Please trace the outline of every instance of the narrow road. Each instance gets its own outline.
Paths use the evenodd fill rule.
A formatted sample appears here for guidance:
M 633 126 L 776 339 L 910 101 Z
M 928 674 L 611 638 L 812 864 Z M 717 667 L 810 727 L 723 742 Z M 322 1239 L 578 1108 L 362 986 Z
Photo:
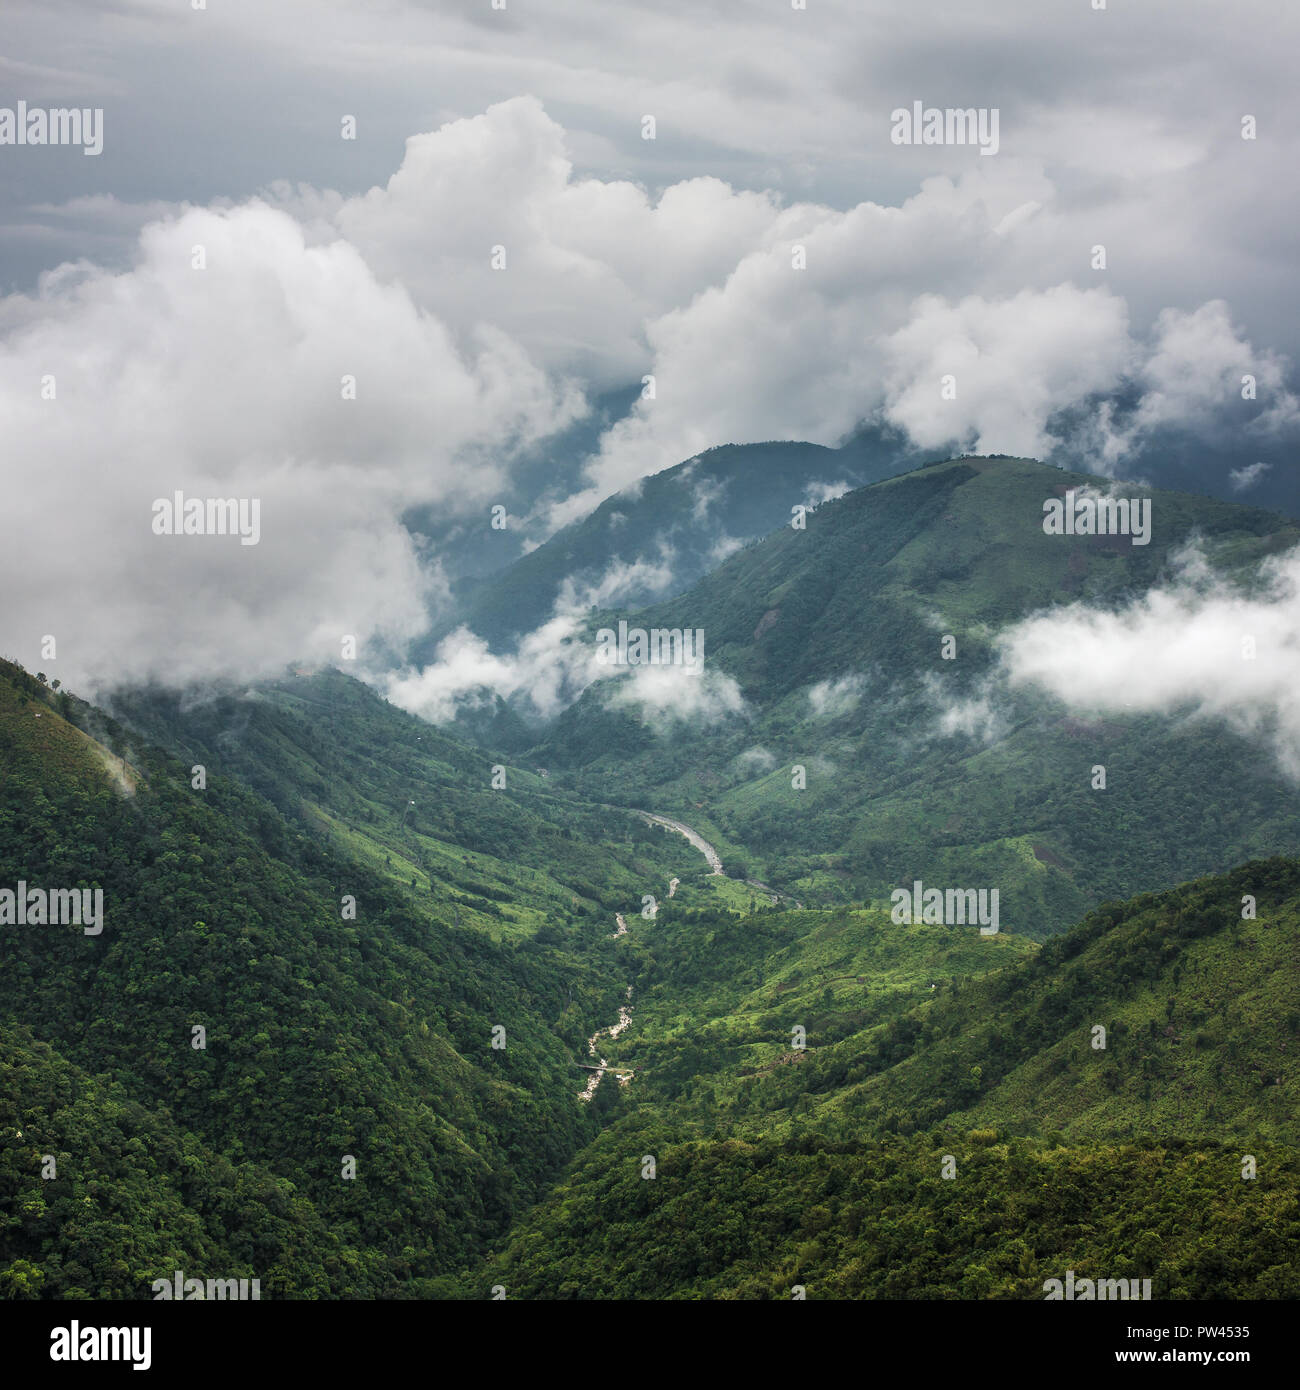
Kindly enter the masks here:
M 655 813 L 639 810 L 634 813 L 653 823 L 662 825 L 683 835 L 692 845 L 703 853 L 710 867 L 711 876 L 725 876 L 720 857 L 716 849 L 691 827 L 675 819 Z M 787 896 L 758 881 L 739 880 L 744 883 L 768 895 L 774 905 Z M 673 879 L 668 896 L 673 897 L 678 880 Z M 798 910 L 803 906 L 796 900 L 791 899 Z
M 615 1071 L 620 1085 L 627 1085 L 634 1073 L 632 1069 L 615 1068 L 610 1066 L 606 1058 L 597 1054 L 597 1043 L 604 1035 L 613 1040 L 630 1025 L 632 988 L 629 983 L 626 995 L 628 1003 L 621 1007 L 617 1024 L 600 1030 L 589 1039 L 589 1054 L 597 1059 L 596 1064 L 574 1063 L 592 1073 L 578 1099 L 584 1102 L 591 1101 L 606 1070 Z M 724 876 L 720 857 L 716 849 L 691 827 L 672 818 L 644 811 L 634 811 L 652 824 L 660 824 L 682 835 L 706 857 L 712 876 Z M 617 938 L 627 934 L 628 929 L 623 913 L 615 913 L 617 929 L 611 936 Z M 765 885 L 746 880 L 741 881 L 770 894 L 775 905 L 781 895 Z M 675 877 L 670 880 L 667 897 L 672 898 L 681 880 Z
M 711 875 L 722 875 L 723 871 L 721 859 L 716 849 L 693 829 L 681 822 L 668 817 L 643 811 L 634 812 L 652 823 L 660 824 L 681 834 L 696 848 L 702 852 L 710 866 Z

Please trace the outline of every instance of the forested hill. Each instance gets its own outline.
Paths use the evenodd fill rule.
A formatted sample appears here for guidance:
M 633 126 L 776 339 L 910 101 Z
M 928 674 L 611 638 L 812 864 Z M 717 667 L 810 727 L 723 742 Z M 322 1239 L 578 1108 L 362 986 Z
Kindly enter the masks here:
M 907 465 L 908 450 L 872 435 L 858 438 L 839 450 L 808 443 L 779 441 L 714 447 L 604 500 L 592 513 L 566 527 L 496 575 L 465 588 L 465 601 L 415 648 L 416 660 L 432 660 L 438 638 L 462 622 L 496 648 L 507 647 L 549 619 L 561 595 L 580 600 L 588 589 L 599 591 L 613 571 L 620 575 L 619 602 L 637 605 L 685 590 L 743 544 L 765 536 L 788 521 L 796 504 L 814 504 L 831 494 L 891 475 Z
M 0 928 L 0 1206 L 0 1283 L 8 1295 L 151 1297 L 150 1281 L 181 1269 L 201 1276 L 260 1278 L 264 1297 L 432 1295 L 538 1196 L 563 1163 L 597 1130 L 601 1106 L 581 1107 L 572 1059 L 615 1011 L 625 986 L 610 928 L 593 899 L 666 871 L 689 846 L 660 832 L 564 857 L 565 829 L 479 789 L 482 823 L 457 823 L 460 841 L 436 842 L 431 808 L 411 856 L 442 846 L 437 908 L 384 867 L 381 848 L 399 822 L 396 805 L 353 846 L 327 824 L 309 834 L 309 817 L 328 813 L 330 787 L 304 783 L 294 797 L 272 758 L 298 726 L 284 709 L 250 752 L 284 795 L 278 806 L 223 764 L 214 727 L 205 789 L 194 787 L 195 757 L 179 761 L 95 710 L 6 663 L 0 669 L 0 888 L 102 889 L 103 932 L 11 922 Z M 493 863 L 476 837 L 496 834 L 515 809 L 518 887 L 502 901 L 484 896 Z M 529 910 L 539 871 L 528 868 L 528 843 L 556 876 L 573 871 L 564 914 Z M 355 787 L 374 786 L 383 758 L 357 744 Z M 515 905 L 513 922 L 493 917 L 486 907 Z M 456 819 L 461 808 L 449 791 L 441 813 Z M 491 1047 L 498 1026 L 508 1045 Z
M 894 927 L 861 914 L 762 913 L 756 935 L 724 920 L 669 916 L 643 937 L 647 1005 L 614 1056 L 639 1067 L 635 1106 L 581 1155 L 555 1190 L 460 1287 L 465 1298 L 504 1284 L 511 1298 L 791 1298 L 800 1287 L 808 1298 L 1043 1298 L 1046 1279 L 1151 1278 L 1154 1298 L 1300 1298 L 1293 1246 L 1300 1237 L 1300 985 L 1300 860 L 1269 860 L 1126 904 L 1110 904 L 1036 952 L 996 951 L 963 929 Z M 675 958 L 689 930 L 710 963 L 704 974 Z M 803 1050 L 791 1050 L 793 1023 L 806 1028 Z
M 1071 1139 L 1172 1135 L 1296 1143 L 1300 1136 L 1295 1100 L 1300 1091 L 1300 860 L 1276 858 L 1125 903 L 1109 903 L 1040 948 L 1020 937 L 981 936 L 976 928 L 893 923 L 887 911 L 765 911 L 745 920 L 666 907 L 659 922 L 635 936 L 642 1007 L 617 1056 L 646 1072 L 637 1095 L 704 1124 L 717 1115 L 748 1133 L 796 1132 L 809 1126 L 839 1140 L 865 1133 L 910 1133 L 939 1124 L 994 1125 L 1019 1133 L 1057 1132 Z M 791 1027 L 802 1026 L 805 1049 L 792 1056 Z
M 0 930 L 0 1287 L 6 1296 L 150 1298 L 152 1280 L 175 1274 L 260 1279 L 264 1297 L 484 1297 L 499 1283 L 514 1297 L 788 1297 L 797 1283 L 812 1297 L 1038 1297 L 1048 1277 L 1153 1277 L 1160 1297 L 1300 1296 L 1287 1248 L 1300 1232 L 1300 1172 L 1294 1160 L 1300 1057 L 1300 862 L 1280 857 L 1098 910 L 1043 947 L 1022 932 L 892 922 L 886 905 L 818 910 L 759 905 L 753 888 L 716 875 L 686 839 L 556 791 L 537 767 L 506 767 L 505 787 L 492 788 L 490 759 L 418 724 L 336 672 L 304 676 L 193 705 L 153 692 L 118 699 L 115 718 L 6 663 L 0 671 L 0 888 L 102 889 L 103 931 L 8 921 Z M 584 1105 L 582 1062 L 601 1028 L 601 1053 L 631 1081 L 606 1073 Z M 634 909 L 659 884 L 657 911 Z
M 969 457 L 931 466 L 846 494 L 731 558 L 679 598 L 634 613 L 604 612 L 591 625 L 702 630 L 706 675 L 683 694 L 681 717 L 666 726 L 664 694 L 649 716 L 635 701 L 635 672 L 596 683 L 552 725 L 533 754 L 565 786 L 680 816 L 718 845 L 724 858 L 811 906 L 876 900 L 911 882 L 999 887 L 1006 924 L 1040 938 L 1061 930 L 1102 900 L 1151 891 L 1264 854 L 1294 852 L 1300 844 L 1300 800 L 1268 748 L 1221 722 L 1115 710 L 1074 712 L 1028 685 L 1009 686 L 1000 659 L 999 636 L 1020 619 L 1080 602 L 1115 610 L 1175 578 L 1175 557 L 1194 541 L 1211 571 L 1248 585 L 1259 562 L 1300 545 L 1300 527 L 1276 513 L 1184 494 L 1122 489 L 1152 503 L 1150 543 L 1138 546 L 1129 535 L 1048 535 L 1042 505 L 1072 490 L 1111 484 L 1025 460 Z M 1107 771 L 1104 790 L 1092 785 L 1098 765 Z
M 476 926 L 502 937 L 607 922 L 652 885 L 696 871 L 699 857 L 678 837 L 558 791 L 538 763 L 504 764 L 389 704 L 364 685 L 336 670 L 325 669 L 247 688 L 203 693 L 136 690 L 118 692 L 109 707 L 136 735 L 170 751 L 187 766 L 204 765 L 222 787 L 235 782 L 275 808 L 293 830 L 361 863 L 412 898 L 433 921 Z
M 811 1133 L 797 1140 L 720 1138 L 651 1125 L 611 1130 L 585 1151 L 564 1185 L 520 1225 L 502 1251 L 462 1283 L 462 1298 L 487 1298 L 495 1286 L 514 1299 L 860 1300 L 1044 1299 L 1047 1280 L 1151 1279 L 1153 1299 L 1296 1299 L 1300 1290 L 1293 1249 L 1300 1238 L 1300 1163 L 1292 1146 L 1256 1146 L 1258 1176 L 1243 1181 L 1240 1147 L 1213 1142 L 1137 1140 L 1074 1148 L 986 1129 L 960 1134 L 832 1141 Z M 655 1160 L 654 1178 L 642 1177 L 647 1158 Z

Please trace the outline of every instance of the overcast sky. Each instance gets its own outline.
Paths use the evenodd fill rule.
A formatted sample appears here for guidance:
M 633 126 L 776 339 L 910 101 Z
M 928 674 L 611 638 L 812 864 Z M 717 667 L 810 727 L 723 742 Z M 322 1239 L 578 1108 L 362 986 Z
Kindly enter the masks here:
M 0 567 L 6 606 L 2 646 L 34 669 L 40 636 L 60 632 L 67 673 L 80 680 L 270 672 L 291 659 L 337 659 L 338 633 L 399 650 L 446 594 L 445 575 L 399 522 L 413 505 L 484 516 L 517 453 L 582 418 L 596 393 L 655 375 L 657 394 L 604 434 L 575 493 L 543 517 L 558 526 L 619 488 L 717 443 L 787 437 L 833 443 L 867 417 L 902 427 L 921 446 L 1052 456 L 1052 417 L 1125 392 L 1140 404 L 1121 419 L 1097 410 L 1063 462 L 1115 473 L 1151 433 L 1173 423 L 1273 448 L 1296 435 L 1295 164 L 1299 15 L 1285 0 L 1055 0 L 902 0 L 604 3 L 551 0 L 353 3 L 303 0 L 5 0 L 0 106 L 103 108 L 103 151 L 0 144 L 0 470 L 10 531 Z M 148 528 L 151 501 L 179 488 L 192 495 L 259 496 L 264 525 L 258 546 L 166 547 Z M 924 105 L 997 109 L 998 149 L 892 142 L 891 112 Z M 66 584 L 42 563 L 51 553 L 78 556 Z M 950 371 L 960 383 L 956 401 L 941 401 L 935 383 Z M 1242 375 L 1258 379 L 1257 400 L 1241 403 Z M 339 399 L 344 375 L 357 379 L 356 401 Z

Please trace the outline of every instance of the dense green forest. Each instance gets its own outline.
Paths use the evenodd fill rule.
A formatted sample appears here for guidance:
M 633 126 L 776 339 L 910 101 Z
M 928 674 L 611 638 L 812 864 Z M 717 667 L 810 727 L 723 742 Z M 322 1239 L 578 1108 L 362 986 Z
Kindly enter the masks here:
M 893 923 L 885 906 L 804 910 L 711 875 L 686 840 L 556 793 L 521 769 L 510 793 L 482 790 L 488 758 L 425 730 L 407 747 L 414 723 L 345 678 L 327 674 L 187 711 L 156 693 L 114 707 L 130 727 L 8 665 L 0 682 L 0 881 L 103 888 L 106 929 L 6 928 L 0 1020 L 0 1285 L 8 1297 L 149 1297 L 149 1282 L 177 1270 L 261 1279 L 265 1297 L 486 1297 L 494 1285 L 524 1297 L 791 1297 L 907 1298 L 1038 1297 L 1048 1277 L 1155 1278 L 1163 1297 L 1295 1296 L 1286 1250 L 1300 1219 L 1294 1099 L 1300 1038 L 1294 943 L 1300 938 L 1300 862 L 1279 858 L 1098 910 L 1044 946 L 1019 933 Z M 568 909 L 503 925 L 467 901 L 522 906 L 536 882 L 531 854 L 567 892 Z M 589 1106 L 579 1101 L 588 1036 L 613 1021 L 630 985 L 629 1027 L 599 1049 L 631 1082 L 604 1075 Z M 382 854 L 444 854 L 416 888 L 380 868 Z M 652 916 L 637 914 L 638 891 L 679 876 Z M 418 785 L 427 814 L 413 825 L 396 791 Z M 310 734 L 300 706 L 323 700 L 332 714 Z M 621 902 L 628 930 L 615 940 L 605 902 Z M 214 774 L 202 793 L 191 777 L 205 757 Z M 328 776 L 347 747 L 355 775 Z M 598 879 L 580 900 L 565 877 Z
M 807 1299 L 1042 1299 L 1048 1279 L 1151 1279 L 1153 1299 L 1300 1298 L 1295 1246 L 1300 1237 L 1300 1163 L 1293 1148 L 1261 1147 L 1255 1154 L 1259 1176 L 1245 1182 L 1238 1148 L 1212 1142 L 1148 1141 L 1076 1148 L 979 1129 L 956 1135 L 922 1134 L 909 1139 L 832 1141 L 814 1133 L 797 1140 L 684 1137 L 679 1129 L 626 1124 L 602 1136 L 584 1154 L 564 1186 L 515 1230 L 507 1246 L 464 1284 L 463 1297 L 485 1297 L 495 1284 L 511 1297 L 550 1299 L 790 1299 L 798 1285 Z M 652 1178 L 644 1176 L 647 1157 L 656 1160 Z
M 278 805 L 223 769 L 214 748 L 206 790 L 192 787 L 192 768 L 144 743 L 117 722 L 7 664 L 0 673 L 0 885 L 101 888 L 106 924 L 98 937 L 71 927 L 6 926 L 0 992 L 4 1111 L 0 1111 L 0 1193 L 10 1291 L 147 1296 L 148 1281 L 189 1264 L 230 1278 L 251 1262 L 268 1297 L 435 1293 L 439 1276 L 462 1269 L 486 1239 L 532 1202 L 561 1165 L 596 1131 L 600 1108 L 576 1104 L 585 1038 L 615 1013 L 624 988 L 611 915 L 595 919 L 595 900 L 667 874 L 685 843 L 629 820 L 628 837 L 601 853 L 565 835 L 568 808 L 554 822 L 492 794 L 471 798 L 482 817 L 458 820 L 435 903 L 385 874 L 375 852 L 350 852 L 348 838 L 323 821 L 315 835 L 306 831 L 320 805 L 285 795 Z M 519 861 L 511 903 L 542 899 L 542 925 L 520 936 L 493 934 L 490 898 L 455 925 L 456 907 L 491 886 L 478 844 L 513 805 Z M 570 874 L 563 913 L 546 911 L 546 891 L 528 859 Z M 372 732 L 412 723 L 354 687 L 363 709 L 377 709 Z M 273 742 L 258 741 L 247 754 L 261 777 L 277 780 Z M 287 751 L 299 728 L 291 711 L 272 712 Z M 468 768 L 433 763 L 422 786 Z M 455 821 L 459 803 L 448 789 L 435 813 Z M 56 1156 L 57 1179 L 42 1178 L 42 1154 Z M 357 1160 L 357 1178 L 340 1177 L 346 1154 Z M 416 826 L 420 845 L 433 844 L 429 821 Z M 492 1048 L 493 1027 L 505 1028 L 505 1048 Z M 372 748 L 372 769 L 382 769 L 384 748 Z
M 617 1056 L 646 1070 L 638 1094 L 703 1122 L 716 1115 L 746 1132 L 768 1134 L 811 1125 L 837 1140 L 869 1132 L 908 1134 L 938 1123 L 995 1124 L 1011 1133 L 1060 1132 L 1070 1137 L 1189 1134 L 1300 1142 L 1293 1098 L 1300 1087 L 1300 990 L 1294 985 L 1300 929 L 1300 862 L 1277 859 L 1247 864 L 1232 873 L 1100 909 L 1041 949 L 1022 938 L 942 926 L 894 925 L 885 911 L 765 911 L 743 920 L 729 912 L 665 910 L 655 929 L 636 940 L 640 1013 Z M 803 1054 L 791 1056 L 791 1028 L 804 1029 Z M 1242 919 L 1244 900 L 1258 916 Z
M 613 1125 L 572 1165 L 565 1179 L 461 1289 L 466 1298 L 502 1284 L 515 1296 L 561 1298 L 789 1298 L 795 1284 L 820 1298 L 1035 1298 L 1048 1278 L 1153 1278 L 1157 1298 L 1300 1297 L 1292 1249 L 1300 1233 L 1300 1119 L 1300 994 L 1295 969 L 1300 930 L 1300 861 L 1274 859 L 1124 904 L 1107 904 L 1041 948 L 955 928 L 893 926 L 885 913 L 765 911 L 746 921 L 718 911 L 667 912 L 638 945 L 642 1009 L 610 1059 L 638 1068 L 632 1101 L 620 1095 Z
M 301 835 L 369 868 L 395 888 L 403 888 L 434 922 L 479 926 L 499 937 L 554 931 L 558 925 L 600 925 L 641 895 L 644 883 L 696 872 L 699 858 L 682 840 L 627 814 L 612 821 L 610 811 L 555 791 L 541 766 L 503 764 L 386 703 L 364 685 L 328 669 L 241 693 L 223 693 L 198 704 L 174 693 L 134 691 L 117 695 L 110 708 L 129 728 L 191 765 L 202 765 L 215 775 L 207 799 L 250 790 Z

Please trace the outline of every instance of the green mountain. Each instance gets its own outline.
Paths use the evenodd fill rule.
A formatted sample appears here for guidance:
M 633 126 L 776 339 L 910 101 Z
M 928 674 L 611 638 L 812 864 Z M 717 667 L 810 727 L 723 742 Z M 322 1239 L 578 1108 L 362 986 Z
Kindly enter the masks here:
M 828 489 L 842 491 L 892 474 L 916 459 L 875 432 L 858 435 L 839 450 L 794 441 L 714 447 L 605 500 L 589 515 L 563 529 L 500 573 L 459 589 L 462 600 L 454 615 L 437 624 L 413 652 L 416 662 L 432 660 L 438 639 L 463 623 L 495 648 L 508 646 L 549 619 L 562 596 L 585 607 L 584 596 L 616 572 L 620 582 L 619 601 L 635 606 L 678 593 L 699 579 L 733 551 L 790 521 L 793 506 L 820 501 Z
M 5 663 L 0 672 L 0 889 L 102 890 L 103 930 L 5 921 L 0 979 L 0 1286 L 13 1295 L 143 1297 L 178 1268 L 204 1277 L 260 1277 L 264 1298 L 432 1295 L 542 1192 L 561 1165 L 599 1128 L 601 1108 L 577 1103 L 586 1038 L 615 1012 L 624 990 L 609 903 L 632 907 L 645 883 L 665 880 L 688 848 L 680 838 L 606 811 L 607 851 L 571 835 L 591 814 L 557 800 L 491 791 L 486 759 L 429 734 L 432 750 L 419 752 L 413 722 L 340 676 L 179 713 L 175 702 L 140 697 L 141 723 L 185 725 L 183 761 L 97 710 Z M 399 792 L 418 792 L 422 818 L 401 826 Z M 301 710 L 311 692 L 335 702 L 309 726 Z
M 615 912 L 639 901 L 645 885 L 696 872 L 699 858 L 681 839 L 625 813 L 612 821 L 609 810 L 553 790 L 544 766 L 508 766 L 393 707 L 364 685 L 331 669 L 203 699 L 161 691 L 118 692 L 110 709 L 130 729 L 183 761 L 248 789 L 275 808 L 301 835 L 312 838 L 335 855 L 364 865 L 441 925 L 476 926 L 498 937 L 530 935 L 541 929 L 610 922 Z
M 714 874 L 686 839 L 555 791 L 539 771 L 505 766 L 506 787 L 492 790 L 490 759 L 413 721 L 336 672 L 188 704 L 152 691 L 116 700 L 113 718 L 7 665 L 0 674 L 0 883 L 104 889 L 104 931 L 6 924 L 0 987 L 0 1286 L 9 1297 L 150 1297 L 152 1280 L 174 1274 L 260 1279 L 264 1297 L 484 1297 L 498 1284 L 512 1297 L 770 1297 L 1039 1298 L 1048 1278 L 1152 1278 L 1159 1297 L 1296 1297 L 1288 1250 L 1300 1227 L 1300 1169 L 1294 1158 L 1300 1017 L 1293 958 L 1300 927 L 1300 863 L 1279 858 L 1097 911 L 1042 947 L 1024 933 L 893 923 L 886 907 L 811 909 L 766 902 L 761 887 Z M 595 1058 L 609 1064 L 586 1105 L 578 1097 Z
M 1243 1182 L 1237 1148 L 1220 1144 L 1146 1141 L 1073 1148 L 977 1130 L 963 1136 L 834 1142 L 810 1134 L 797 1141 L 701 1138 L 649 1126 L 611 1130 L 586 1151 L 564 1185 L 514 1231 L 508 1245 L 464 1283 L 463 1297 L 480 1298 L 500 1286 L 514 1299 L 792 1299 L 927 1299 L 1044 1299 L 1048 1280 L 1137 1280 L 1150 1280 L 1152 1299 L 1295 1299 L 1300 1293 L 1293 1252 L 1300 1237 L 1300 1165 L 1292 1148 L 1259 1148 L 1259 1176 Z M 647 1156 L 657 1162 L 653 1179 L 642 1177 Z
M 1265 749 L 1219 725 L 1141 716 L 1076 717 L 1044 695 L 1007 689 L 998 676 L 997 634 L 1020 618 L 1077 600 L 1118 607 L 1170 575 L 1174 557 L 1194 537 L 1220 573 L 1237 576 L 1300 542 L 1300 526 L 1273 513 L 1184 494 L 1127 490 L 1154 502 L 1149 545 L 1125 536 L 1056 536 L 1043 533 L 1043 501 L 1100 481 L 1015 458 L 966 458 L 926 467 L 847 494 L 727 560 L 687 592 L 635 614 L 604 612 L 591 618 L 591 631 L 626 618 L 640 628 L 702 629 L 707 672 L 735 682 L 732 708 L 702 721 L 695 709 L 669 725 L 628 706 L 630 674 L 596 683 L 554 723 L 532 755 L 562 784 L 585 796 L 613 786 L 610 798 L 679 816 L 717 844 L 724 860 L 810 905 L 878 900 L 911 883 L 999 888 L 1003 925 L 1039 939 L 1060 930 L 1101 901 L 1162 887 L 1263 854 L 1294 852 L 1300 841 L 1300 804 Z M 1093 790 L 1092 769 L 1107 768 L 1106 790 Z
M 6 1297 L 149 1298 L 158 1277 L 259 1278 L 265 1298 L 518 1298 L 908 1298 L 1039 1298 L 1051 1278 L 1152 1279 L 1155 1298 L 1299 1297 L 1293 1247 L 1300 1230 L 1300 997 L 1293 965 L 1300 924 L 1297 799 L 1259 747 L 1223 729 L 1144 717 L 1087 721 L 998 683 L 996 633 L 1022 615 L 1079 597 L 1116 605 L 1160 582 L 1191 535 L 1226 576 L 1300 540 L 1283 517 L 1199 498 L 1157 492 L 1151 545 L 1043 536 L 1041 500 L 1088 480 L 1020 460 L 964 458 L 861 488 L 737 552 L 677 598 L 636 614 L 637 625 L 705 629 L 708 680 L 734 680 L 743 707 L 677 719 L 624 704 L 627 676 L 593 686 L 525 755 L 476 747 L 407 715 L 340 671 L 301 672 L 252 688 L 120 691 L 101 709 L 0 662 L 0 890 L 102 890 L 104 930 L 0 921 L 0 1289 Z M 895 920 L 889 894 L 914 882 L 1000 891 L 999 931 Z M 964 701 L 990 714 L 954 732 L 939 721 Z M 644 812 L 702 831 L 712 854 Z M 1088 786 L 1096 762 L 1110 770 L 1105 793 Z
M 808 1125 L 837 1140 L 871 1132 L 908 1134 L 939 1124 L 994 1127 L 1020 1134 L 1057 1132 L 1071 1140 L 1166 1135 L 1300 1142 L 1294 1102 L 1300 1091 L 1300 991 L 1292 979 L 1300 912 L 1300 861 L 1251 861 L 1232 873 L 1101 908 L 1041 948 L 1021 936 L 982 937 L 975 928 L 894 924 L 886 911 L 764 911 L 743 920 L 715 910 L 666 910 L 661 920 L 634 932 L 636 1024 L 618 1043 L 617 1059 L 644 1074 L 637 1096 L 704 1124 L 719 1116 L 738 1128 L 773 1136 Z M 793 1027 L 803 1028 L 801 1049 L 792 1042 Z
M 1300 1122 L 1300 995 L 1293 963 L 1300 932 L 1300 860 L 1269 860 L 1126 904 L 1110 904 L 1041 949 L 953 928 L 896 926 L 865 913 L 762 913 L 754 923 L 673 911 L 638 935 L 640 1007 L 610 1061 L 636 1067 L 632 1103 L 462 1288 L 469 1298 L 503 1284 L 512 1298 L 790 1298 L 796 1285 L 813 1298 L 1043 1298 L 1046 1279 L 1152 1279 L 1154 1298 L 1300 1297 L 1300 1280 L 1289 1252 L 1300 1235 Z M 792 1024 L 805 1027 L 802 1049 L 791 1043 Z M 691 960 L 680 958 L 688 938 L 699 943 Z

